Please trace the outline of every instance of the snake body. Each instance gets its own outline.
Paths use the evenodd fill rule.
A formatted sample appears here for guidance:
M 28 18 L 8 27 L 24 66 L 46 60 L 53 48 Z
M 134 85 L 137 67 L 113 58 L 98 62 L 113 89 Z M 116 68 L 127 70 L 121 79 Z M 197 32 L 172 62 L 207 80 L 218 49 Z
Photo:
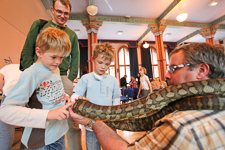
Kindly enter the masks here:
M 164 107 L 156 112 L 146 117 L 132 119 L 121 121 L 103 121 L 110 127 L 122 130 L 131 131 L 147 131 L 152 129 L 155 122 L 160 119 L 164 117 L 164 116 L 173 112 L 177 110 L 224 110 L 225 108 L 225 97 L 223 97 L 215 95 L 211 95 L 207 96 L 202 96 L 190 97 L 173 102 L 169 103 L 169 105 Z
M 216 95 L 225 96 L 225 81 L 222 77 L 221 79 L 212 79 L 185 83 L 169 86 L 159 91 L 150 94 L 146 97 L 141 98 L 134 102 L 126 104 L 114 106 L 105 106 L 97 105 L 85 100 L 78 100 L 73 106 L 73 111 L 76 113 L 89 118 L 97 120 L 110 121 L 114 121 L 125 120 L 139 116 L 153 111 L 154 110 L 160 109 L 165 106 L 174 101 L 192 96 Z M 202 101 L 201 103 L 207 103 Z

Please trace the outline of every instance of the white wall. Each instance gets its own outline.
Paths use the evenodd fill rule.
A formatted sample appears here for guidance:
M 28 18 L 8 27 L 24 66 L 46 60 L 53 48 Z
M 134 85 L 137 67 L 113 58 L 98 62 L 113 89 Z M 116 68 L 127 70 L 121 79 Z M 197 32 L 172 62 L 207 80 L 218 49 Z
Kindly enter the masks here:
M 30 27 L 34 20 L 40 19 L 44 19 L 48 20 L 51 19 L 49 14 L 47 12 L 41 1 L 42 0 L 0 0 L 0 68 L 1 68 L 6 65 L 4 59 L 8 59 L 10 57 L 12 61 L 12 63 L 19 63 L 20 55 L 24 43 L 28 32 Z

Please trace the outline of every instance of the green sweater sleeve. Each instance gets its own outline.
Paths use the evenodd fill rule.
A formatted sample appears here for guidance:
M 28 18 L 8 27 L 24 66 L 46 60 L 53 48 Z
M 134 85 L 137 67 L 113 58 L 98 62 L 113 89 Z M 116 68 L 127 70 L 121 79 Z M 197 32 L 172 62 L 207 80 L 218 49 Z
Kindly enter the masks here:
M 79 45 L 77 36 L 76 35 L 73 41 L 71 41 L 72 48 L 71 51 L 71 57 L 70 72 L 68 78 L 73 82 L 76 77 L 77 77 L 79 65 L 80 58 Z
M 36 40 L 38 34 L 38 30 L 41 23 L 40 20 L 35 20 L 37 21 L 34 21 L 27 35 L 27 37 L 23 48 L 21 54 L 22 59 L 21 63 L 24 69 L 25 69 L 31 66 L 37 59 L 37 57 L 35 52 L 35 48 Z

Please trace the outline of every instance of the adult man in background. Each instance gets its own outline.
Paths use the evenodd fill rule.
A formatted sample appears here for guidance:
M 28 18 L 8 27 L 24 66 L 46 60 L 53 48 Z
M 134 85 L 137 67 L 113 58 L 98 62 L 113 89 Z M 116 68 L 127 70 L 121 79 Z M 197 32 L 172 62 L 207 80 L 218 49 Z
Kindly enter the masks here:
M 17 82 L 22 72 L 22 71 L 19 70 L 19 64 L 11 64 L 4 66 L 0 71 L 0 90 L 2 93 L 2 98 L 1 102 L 2 104 L 4 100 L 10 91 Z M 14 138 L 14 134 L 15 128 L 13 125 L 10 125 L 5 123 L 0 120 L 0 150 L 10 150 L 12 146 Z
M 53 19 L 44 24 L 42 28 L 40 29 L 41 25 L 41 21 L 39 20 L 34 21 L 30 29 L 25 42 L 23 49 L 21 53 L 21 68 L 25 69 L 29 67 L 37 60 L 37 56 L 35 52 L 35 45 L 37 36 L 40 31 L 45 28 L 50 27 L 54 27 L 62 30 L 66 32 L 68 35 L 70 39 L 71 45 L 71 52 L 69 56 L 68 57 L 64 57 L 62 62 L 59 66 L 60 72 L 61 77 L 65 91 L 69 96 L 71 96 L 73 88 L 73 84 L 72 83 L 77 76 L 78 72 L 79 62 L 79 49 L 78 38 L 75 32 L 68 28 L 65 24 L 67 21 L 69 17 L 72 8 L 71 4 L 69 0 L 53 0 L 53 4 L 51 8 L 51 10 L 54 15 Z M 79 129 L 79 125 L 74 122 L 70 117 L 68 120 L 69 130 L 67 134 L 67 137 L 69 150 L 77 150 L 82 149 L 81 144 L 81 130 Z M 68 69 L 70 69 L 68 77 L 67 76 Z
M 70 113 L 73 119 L 79 123 L 85 125 L 92 123 L 93 130 L 100 144 L 104 150 L 108 150 L 112 149 L 123 150 L 128 148 L 133 150 L 134 149 L 191 149 L 189 150 L 198 149 L 225 149 L 225 111 L 206 110 L 198 111 L 193 110 L 191 111 L 176 111 L 155 122 L 155 128 L 142 137 L 131 144 L 130 144 L 122 138 L 101 121 L 100 120 L 92 121 L 93 120 L 74 113 L 70 107 Z M 224 48 L 219 45 L 212 45 L 204 43 L 195 43 L 181 46 L 172 51 L 169 56 L 170 60 L 169 72 L 165 75 L 170 85 L 203 80 L 214 78 L 222 78 L 225 74 L 225 61 Z
M 127 75 L 124 75 L 120 80 L 120 85 L 123 90 L 123 97 L 124 95 L 125 97 L 124 92 L 127 87 L 127 80 L 126 82 Z

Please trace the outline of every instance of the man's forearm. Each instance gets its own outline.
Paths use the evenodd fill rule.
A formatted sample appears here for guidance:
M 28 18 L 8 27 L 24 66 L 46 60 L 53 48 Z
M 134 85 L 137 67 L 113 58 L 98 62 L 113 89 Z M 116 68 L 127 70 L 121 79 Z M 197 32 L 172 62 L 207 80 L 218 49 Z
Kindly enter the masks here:
M 93 128 L 93 130 L 101 146 L 104 150 L 123 150 L 127 149 L 129 143 L 122 138 L 114 131 L 104 123 L 102 121 L 98 120 L 94 123 Z

